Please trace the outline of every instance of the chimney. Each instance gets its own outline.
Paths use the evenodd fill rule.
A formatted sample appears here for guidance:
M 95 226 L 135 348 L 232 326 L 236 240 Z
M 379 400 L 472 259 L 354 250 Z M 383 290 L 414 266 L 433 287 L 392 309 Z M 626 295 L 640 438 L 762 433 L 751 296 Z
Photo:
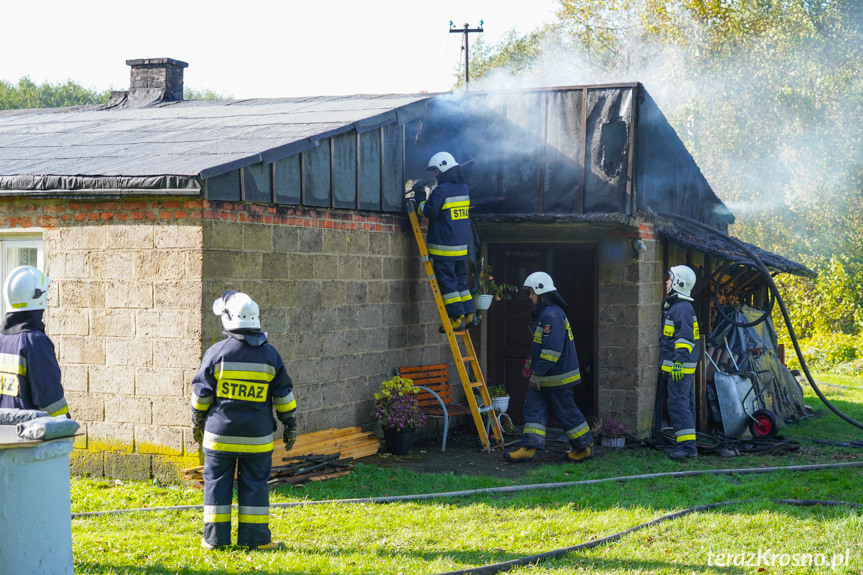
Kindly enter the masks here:
M 188 67 L 188 63 L 170 58 L 126 59 L 126 64 L 131 67 L 131 81 L 128 96 L 130 101 L 143 105 L 183 100 L 183 82 L 184 68 Z

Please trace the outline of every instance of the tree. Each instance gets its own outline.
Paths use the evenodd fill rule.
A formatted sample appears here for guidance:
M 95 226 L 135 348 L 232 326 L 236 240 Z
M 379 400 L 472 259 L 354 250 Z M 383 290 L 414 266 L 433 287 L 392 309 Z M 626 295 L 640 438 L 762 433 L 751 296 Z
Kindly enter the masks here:
M 99 92 L 86 89 L 70 79 L 63 83 L 54 84 L 48 83 L 37 85 L 25 76 L 20 79 L 16 85 L 0 79 L 0 109 L 41 108 L 48 108 L 100 104 L 106 103 L 110 95 L 110 91 Z

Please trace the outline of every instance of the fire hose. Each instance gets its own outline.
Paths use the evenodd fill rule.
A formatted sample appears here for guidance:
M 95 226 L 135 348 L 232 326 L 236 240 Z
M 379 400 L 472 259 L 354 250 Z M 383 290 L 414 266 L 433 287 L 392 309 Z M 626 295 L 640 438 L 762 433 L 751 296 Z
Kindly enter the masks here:
M 732 243 L 749 257 L 756 268 L 764 277 L 771 291 L 772 298 L 779 306 L 780 310 L 802 370 L 806 377 L 808 382 L 819 398 L 832 412 L 848 423 L 863 430 L 863 423 L 856 420 L 841 411 L 826 398 L 812 377 L 802 353 L 792 324 L 783 300 L 775 283 L 769 271 L 761 260 L 750 247 L 743 242 L 699 221 L 683 216 L 673 214 L 657 213 L 661 217 L 679 221 L 699 228 Z

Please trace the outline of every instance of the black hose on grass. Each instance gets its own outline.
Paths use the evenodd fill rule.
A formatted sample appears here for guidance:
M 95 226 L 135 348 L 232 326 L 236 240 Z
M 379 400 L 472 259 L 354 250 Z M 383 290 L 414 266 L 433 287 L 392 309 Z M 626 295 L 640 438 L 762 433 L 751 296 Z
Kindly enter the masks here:
M 509 493 L 540 489 L 551 489 L 614 482 L 619 482 L 670 477 L 689 477 L 709 474 L 714 475 L 756 474 L 780 471 L 811 471 L 857 467 L 863 467 L 863 460 L 839 463 L 757 468 L 723 469 L 712 469 L 666 472 L 584 480 L 568 482 L 531 484 L 435 493 L 331 500 L 320 500 L 279 503 L 270 503 L 271 508 L 283 508 L 325 504 L 390 503 L 394 502 L 459 497 L 484 494 Z M 184 505 L 126 509 L 73 513 L 72 519 L 139 512 L 163 511 L 202 510 L 204 505 Z
M 531 565 L 545 560 L 560 558 L 570 553 L 586 550 L 613 542 L 627 535 L 645 528 L 653 526 L 663 522 L 697 512 L 710 511 L 717 508 L 739 504 L 756 503 L 762 501 L 769 501 L 774 503 L 801 506 L 808 506 L 819 505 L 863 508 L 863 504 L 839 501 L 800 500 L 794 499 L 770 499 L 766 500 L 748 499 L 708 504 L 677 511 L 596 540 L 503 562 L 436 574 L 434 575 L 489 575 L 508 570 L 515 567 Z
M 791 340 L 801 367 L 811 387 L 822 402 L 835 414 L 848 423 L 863 430 L 863 424 L 847 415 L 829 401 L 824 395 L 812 377 L 802 353 L 783 299 L 769 271 L 758 256 L 743 242 L 699 221 L 683 216 L 673 214 L 657 213 L 661 217 L 680 221 L 693 225 L 728 241 L 732 243 L 750 257 L 755 266 L 764 277 L 779 307 L 787 328 Z

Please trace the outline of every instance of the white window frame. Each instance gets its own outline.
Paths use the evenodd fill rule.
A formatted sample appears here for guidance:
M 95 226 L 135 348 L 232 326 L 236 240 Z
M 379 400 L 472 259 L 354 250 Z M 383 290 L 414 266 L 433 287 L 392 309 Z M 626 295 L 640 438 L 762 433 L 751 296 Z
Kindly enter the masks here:
M 11 271 L 17 266 L 16 262 L 8 261 L 7 250 L 11 248 L 37 248 L 37 267 L 44 272 L 44 242 L 42 234 L 5 234 L 0 231 L 0 309 L 4 315 L 6 310 L 5 291 L 2 287 L 5 283 L 6 279 Z

